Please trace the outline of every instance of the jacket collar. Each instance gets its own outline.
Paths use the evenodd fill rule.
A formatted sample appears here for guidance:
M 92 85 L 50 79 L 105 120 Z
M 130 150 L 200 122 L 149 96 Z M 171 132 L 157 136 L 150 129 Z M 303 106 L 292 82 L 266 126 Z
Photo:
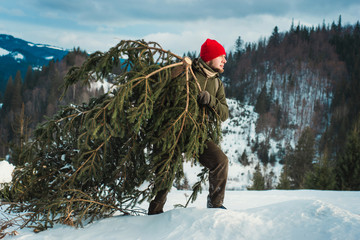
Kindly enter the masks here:
M 219 75 L 219 73 L 215 71 L 209 66 L 200 58 L 198 58 L 193 61 L 193 63 L 194 67 L 199 71 L 201 72 L 208 78 L 218 77 Z

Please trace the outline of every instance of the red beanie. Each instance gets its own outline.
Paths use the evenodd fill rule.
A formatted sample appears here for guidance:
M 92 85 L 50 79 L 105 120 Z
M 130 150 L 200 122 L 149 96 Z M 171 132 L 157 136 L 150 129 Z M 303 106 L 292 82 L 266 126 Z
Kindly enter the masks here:
M 209 39 L 208 39 L 202 44 L 200 52 L 200 56 L 204 62 L 210 61 L 211 60 L 217 57 L 222 55 L 226 55 L 226 53 L 224 47 L 215 40 Z

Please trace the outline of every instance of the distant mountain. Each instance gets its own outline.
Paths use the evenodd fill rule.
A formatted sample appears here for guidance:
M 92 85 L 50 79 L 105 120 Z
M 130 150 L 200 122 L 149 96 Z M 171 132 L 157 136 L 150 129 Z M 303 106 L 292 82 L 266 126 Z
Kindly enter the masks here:
M 32 66 L 34 68 L 39 68 L 43 66 L 43 65 L 47 65 L 49 61 L 54 60 L 59 60 L 63 58 L 69 51 L 58 47 L 51 46 L 46 44 L 37 44 L 13 37 L 13 36 L 4 34 L 0 34 L 0 92 L 4 92 L 6 87 L 7 82 L 10 76 L 15 77 L 17 71 L 20 70 L 24 79 L 28 66 Z

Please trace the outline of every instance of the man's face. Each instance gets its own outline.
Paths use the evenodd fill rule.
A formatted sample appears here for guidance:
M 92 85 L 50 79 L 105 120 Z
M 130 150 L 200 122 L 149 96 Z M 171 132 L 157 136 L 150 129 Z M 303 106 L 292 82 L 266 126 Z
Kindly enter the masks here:
M 227 61 L 226 60 L 225 55 L 220 55 L 222 56 L 219 56 L 207 62 L 206 63 L 215 71 L 220 72 L 218 73 L 223 73 L 224 71 L 224 66 Z

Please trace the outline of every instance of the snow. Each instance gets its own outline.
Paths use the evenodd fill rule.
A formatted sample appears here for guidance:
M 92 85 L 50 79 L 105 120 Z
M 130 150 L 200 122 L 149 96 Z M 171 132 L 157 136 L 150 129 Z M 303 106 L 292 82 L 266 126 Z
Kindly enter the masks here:
M 180 191 L 173 189 L 169 194 L 164 214 L 149 216 L 145 215 L 137 216 L 117 216 L 97 221 L 82 228 L 77 229 L 62 225 L 57 225 L 52 229 L 36 234 L 29 229 L 18 230 L 19 236 L 4 238 L 13 240 L 18 239 L 24 240 L 31 239 L 43 240 L 104 239 L 110 240 L 115 239 L 144 239 L 149 240 L 156 239 L 205 239 L 209 240 L 260 239 L 273 239 L 310 240 L 315 239 L 319 240 L 338 239 L 360 239 L 360 192 L 314 191 L 307 190 L 289 191 L 280 190 L 260 191 L 230 191 L 226 192 L 225 205 L 229 210 L 205 209 L 207 191 L 203 191 L 196 201 L 187 208 L 173 208 L 174 204 L 185 204 L 187 196 L 191 195 L 191 191 Z M 147 202 L 141 206 L 147 209 Z
M 45 44 L 38 44 L 30 43 L 31 42 L 27 43 L 30 47 L 42 47 L 51 48 L 57 50 L 61 50 L 63 51 L 64 49 L 60 47 L 53 46 Z
M 6 161 L 0 161 L 0 184 L 2 183 L 6 183 L 11 182 L 12 178 L 11 174 L 15 167 L 11 164 Z
M 42 44 L 36 44 L 37 47 L 42 47 L 51 48 L 56 50 L 60 50 L 63 51 L 64 49 L 60 47 L 50 45 Z
M 22 54 L 17 52 L 13 52 L 12 54 L 14 59 L 18 61 L 19 62 L 21 61 L 19 60 L 24 60 L 25 56 L 24 58 L 24 54 L 23 56 Z
M 220 146 L 229 159 L 229 168 L 227 188 L 229 190 L 245 190 L 252 185 L 252 177 L 259 160 L 257 154 L 251 149 L 257 138 L 259 142 L 264 141 L 266 137 L 263 133 L 256 133 L 256 123 L 259 115 L 254 110 L 254 106 L 240 104 L 240 102 L 232 99 L 227 99 L 227 103 L 229 107 L 230 115 L 231 115 L 229 119 L 222 123 L 223 136 Z M 273 186 L 275 187 L 279 180 L 282 168 L 281 164 L 277 163 L 273 166 L 269 165 L 265 166 L 261 165 L 263 176 L 270 174 L 270 172 L 274 172 Z M 193 173 L 194 170 L 189 166 L 185 166 L 190 185 L 194 184 L 197 180 L 196 176 L 200 168 L 196 169 L 197 173 Z M 284 141 L 276 142 L 272 139 L 270 139 L 271 148 L 268 153 L 275 154 L 279 151 L 276 145 L 284 146 Z M 248 166 L 244 166 L 238 161 L 245 150 L 250 164 Z
M 5 56 L 11 54 L 11 55 L 18 63 L 22 62 L 20 61 L 25 59 L 24 55 L 20 54 L 22 53 L 14 52 L 10 52 L 2 48 L 0 48 L 0 56 Z
M 110 91 L 113 86 L 113 85 L 106 81 L 103 82 L 99 81 L 95 81 L 97 82 L 92 82 L 89 89 L 91 92 L 95 92 L 95 91 L 100 89 L 102 86 L 105 92 L 106 92 Z
M 35 71 L 41 71 L 42 70 L 42 66 L 35 66 L 31 68 Z
M 0 49 L 0 56 L 4 56 L 10 54 L 10 52 L 5 49 L 1 48 Z

